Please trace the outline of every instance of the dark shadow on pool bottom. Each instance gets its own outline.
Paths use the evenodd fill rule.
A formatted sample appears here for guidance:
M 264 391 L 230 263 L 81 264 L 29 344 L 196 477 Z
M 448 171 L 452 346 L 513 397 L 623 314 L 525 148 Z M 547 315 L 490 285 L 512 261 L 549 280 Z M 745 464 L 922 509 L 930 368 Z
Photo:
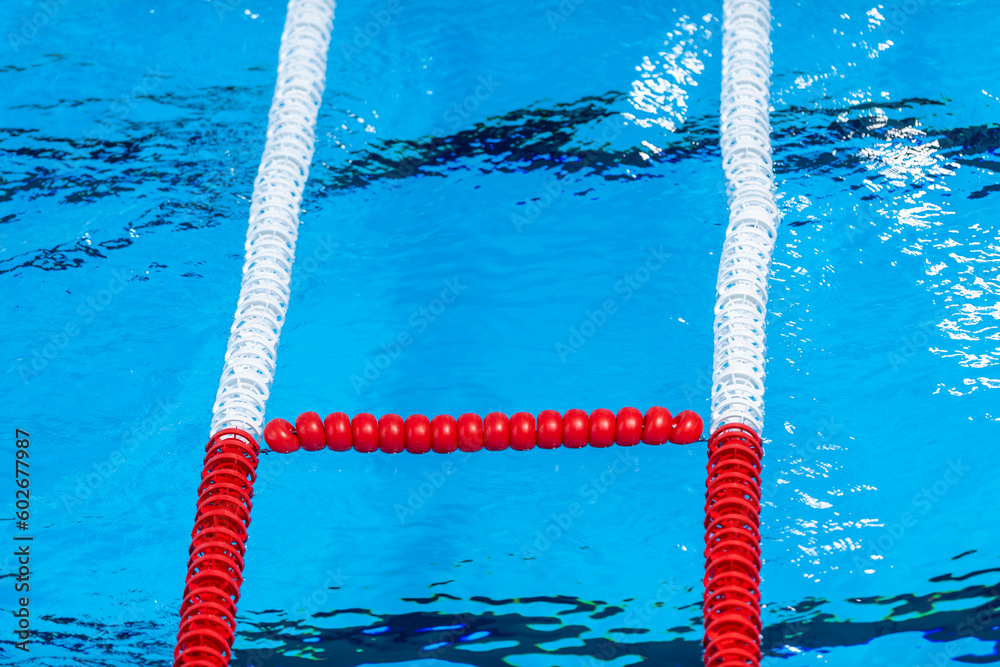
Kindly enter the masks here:
M 377 619 L 372 625 L 327 629 L 310 625 L 306 619 L 244 623 L 240 632 L 242 641 L 270 647 L 235 651 L 233 667 L 303 667 L 320 663 L 341 666 L 419 661 L 431 666 L 433 660 L 483 667 L 508 667 L 523 664 L 516 656 L 525 657 L 524 664 L 593 667 L 628 656 L 638 656 L 625 664 L 642 662 L 665 667 L 696 667 L 700 665 L 700 606 L 691 605 L 691 627 L 672 628 L 676 639 L 641 641 L 648 629 L 615 627 L 604 637 L 583 639 L 589 630 L 586 619 L 604 619 L 625 613 L 623 607 L 561 596 L 501 600 L 473 597 L 468 602 L 504 608 L 539 602 L 565 606 L 555 617 L 523 615 L 512 609 L 481 613 L 449 614 L 422 611 L 395 615 L 379 615 L 359 608 L 314 614 L 316 620 L 346 614 L 365 614 Z M 869 622 L 842 621 L 822 609 L 827 600 L 808 600 L 787 611 L 788 618 L 763 630 L 763 644 L 766 655 L 783 659 L 804 652 L 826 653 L 837 647 L 862 646 L 877 638 L 900 633 L 921 633 L 927 641 L 926 657 L 912 667 L 942 665 L 952 661 L 970 664 L 1000 663 L 1000 582 L 991 586 L 976 585 L 953 591 L 920 596 L 908 594 L 885 598 L 856 598 L 845 601 L 857 608 L 857 615 L 884 615 L 871 606 L 892 607 L 882 620 Z M 960 639 L 979 639 L 984 649 L 976 655 L 967 655 L 968 647 L 947 644 Z M 935 610 L 935 605 L 947 603 L 951 606 L 964 600 L 983 600 L 956 610 Z M 407 601 L 425 604 L 459 599 L 441 595 Z M 959 580 L 999 569 L 956 577 L 947 574 L 932 581 Z M 561 641 L 568 645 L 546 649 L 538 647 Z
M 390 616 L 361 609 L 334 610 L 296 618 L 275 610 L 241 613 L 238 644 L 256 647 L 234 651 L 232 667 L 304 667 L 319 664 L 347 667 L 369 664 L 410 663 L 424 667 L 446 663 L 480 667 L 543 666 L 588 667 L 642 663 L 666 667 L 700 667 L 700 603 L 676 609 L 690 614 L 688 624 L 670 629 L 668 635 L 651 641 L 649 629 L 630 626 L 630 599 L 613 604 L 560 595 L 498 600 L 475 596 L 465 600 L 441 592 L 428 598 L 404 599 L 408 603 L 440 607 L 461 605 L 486 611 L 454 614 L 422 610 Z M 958 590 L 832 601 L 812 598 L 780 609 L 771 604 L 762 638 L 765 655 L 780 659 L 808 653 L 829 653 L 839 647 L 862 647 L 875 639 L 905 633 L 920 633 L 925 644 L 916 661 L 881 663 L 911 667 L 940 667 L 947 664 L 983 664 L 1000 662 L 1000 581 L 995 580 L 1000 567 L 955 576 L 948 574 L 932 578 L 931 583 L 960 582 L 985 576 L 995 581 L 987 585 L 965 585 Z M 47 667 L 67 665 L 169 667 L 177 622 L 141 619 L 113 625 L 94 620 L 41 615 L 42 626 L 33 632 L 31 657 L 18 656 L 18 664 Z M 12 637 L 0 637 L 0 666 L 16 655 Z M 535 603 L 546 604 L 546 616 L 523 613 Z M 603 636 L 584 639 L 599 625 Z M 870 621 L 839 620 L 846 617 L 879 619 Z M 357 625 L 358 614 L 372 620 Z M 552 614 L 552 605 L 562 608 Z

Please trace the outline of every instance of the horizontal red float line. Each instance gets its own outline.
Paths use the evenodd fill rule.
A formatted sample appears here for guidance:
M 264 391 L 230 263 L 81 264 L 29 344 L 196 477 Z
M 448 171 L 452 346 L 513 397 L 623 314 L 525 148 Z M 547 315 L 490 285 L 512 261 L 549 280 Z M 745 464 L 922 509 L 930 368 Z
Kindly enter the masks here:
M 324 421 L 316 411 L 299 414 L 294 426 L 282 418 L 271 420 L 264 429 L 264 439 L 272 451 L 288 454 L 301 448 L 310 452 L 320 450 L 398 453 L 448 453 L 456 451 L 473 452 L 483 449 L 498 451 L 510 448 L 516 450 L 568 448 L 607 447 L 611 445 L 634 446 L 641 442 L 652 445 L 668 443 L 689 444 L 698 440 L 702 434 L 703 422 L 695 412 L 684 410 L 675 417 L 664 407 L 652 407 L 644 415 L 636 408 L 622 408 L 617 415 L 606 409 L 596 409 L 589 415 L 582 410 L 574 409 L 561 414 L 553 410 L 544 410 L 536 416 L 524 411 L 510 416 L 495 411 L 483 418 L 475 414 L 464 414 L 456 419 L 448 415 L 439 415 L 431 419 L 423 415 L 411 415 L 405 419 L 395 414 L 387 414 L 378 419 L 370 413 L 360 413 L 352 419 L 342 412 L 330 413 Z

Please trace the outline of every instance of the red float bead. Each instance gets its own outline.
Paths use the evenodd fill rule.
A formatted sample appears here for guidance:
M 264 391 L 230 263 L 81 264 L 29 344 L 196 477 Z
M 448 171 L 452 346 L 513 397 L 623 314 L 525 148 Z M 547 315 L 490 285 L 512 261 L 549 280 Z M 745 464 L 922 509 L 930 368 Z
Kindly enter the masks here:
M 649 409 L 646 414 L 644 419 L 642 437 L 642 442 L 651 445 L 660 445 L 669 441 L 673 428 L 672 422 L 673 418 L 670 412 L 662 407 L 654 406 Z
M 614 443 L 615 437 L 615 415 L 610 410 L 604 409 L 596 409 L 591 413 L 589 423 L 589 442 L 591 446 L 601 448 L 608 447 Z
M 585 411 L 578 409 L 570 409 L 565 414 L 563 418 L 563 441 L 566 447 L 571 448 L 581 448 L 587 445 L 589 434 L 589 418 Z
M 278 453 L 290 453 L 300 449 L 300 443 L 294 432 L 294 427 L 288 421 L 279 418 L 271 420 L 266 426 L 263 433 L 265 441 L 272 450 Z
M 505 414 L 498 412 L 488 413 L 484 420 L 485 448 L 491 451 L 498 451 L 506 449 L 510 444 L 509 421 Z
M 467 413 L 460 416 L 457 421 L 458 441 L 459 450 L 465 452 L 475 452 L 481 450 L 484 445 L 484 437 L 483 420 L 478 414 Z
M 673 431 L 670 436 L 669 441 L 675 444 L 690 444 L 697 441 L 701 437 L 704 427 L 701 417 L 696 413 L 689 410 L 681 411 L 674 419 L 673 424 Z
M 371 413 L 360 413 L 353 418 L 352 423 L 352 432 L 355 451 L 363 453 L 371 453 L 378 450 L 378 430 L 377 419 Z
M 457 447 L 457 427 L 456 420 L 449 415 L 436 415 L 431 422 L 432 438 L 432 449 L 437 453 L 450 453 L 456 451 Z
M 538 447 L 546 449 L 554 449 L 559 447 L 562 443 L 562 417 L 557 411 L 551 410 L 545 410 L 538 414 L 536 430 L 536 440 Z
M 627 407 L 619 410 L 616 420 L 616 435 L 615 440 L 618 445 L 625 446 L 633 446 L 639 443 L 642 435 L 643 415 L 635 408 Z
M 314 412 L 303 412 L 296 419 L 295 426 L 296 434 L 303 449 L 309 451 L 317 451 L 326 447 L 326 440 L 324 427 L 322 419 L 318 413 Z
M 429 419 L 423 415 L 416 414 L 408 416 L 405 422 L 405 447 L 408 452 L 416 454 L 421 454 L 429 452 L 431 448 L 431 424 Z
M 353 439 L 350 419 L 347 414 L 340 412 L 336 412 L 328 415 L 324 421 L 327 443 L 328 448 L 334 451 L 349 451 L 353 446 Z
M 535 428 L 535 421 L 534 416 L 526 412 L 519 412 L 511 416 L 509 424 L 510 432 L 510 445 L 513 450 L 524 451 L 534 448 L 536 439 Z
M 393 454 L 405 451 L 404 427 L 404 422 L 401 416 L 394 414 L 386 414 L 381 417 L 378 422 L 378 435 L 379 449 L 383 452 Z

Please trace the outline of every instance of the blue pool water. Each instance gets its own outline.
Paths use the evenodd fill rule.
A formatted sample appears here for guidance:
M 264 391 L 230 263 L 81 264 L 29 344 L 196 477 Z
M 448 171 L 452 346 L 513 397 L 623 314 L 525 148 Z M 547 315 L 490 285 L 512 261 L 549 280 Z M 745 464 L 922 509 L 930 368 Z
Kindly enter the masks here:
M 661 405 L 708 413 L 715 275 L 727 215 L 718 144 L 721 2 L 584 1 L 484 3 L 343 2 L 337 12 L 314 164 L 304 201 L 296 275 L 268 416 L 290 418 L 304 410 L 424 414 Z M 1000 662 L 1000 512 L 994 499 L 1000 356 L 997 13 L 987 0 L 816 3 L 775 0 L 772 122 L 782 221 L 771 288 L 763 511 L 765 665 L 936 665 Z M 108 2 L 4 2 L 0 67 L 0 284 L 4 295 L 3 466 L 12 469 L 15 428 L 31 433 L 31 652 L 15 649 L 14 617 L 0 614 L 0 664 L 105 666 L 170 665 L 204 443 L 238 291 L 250 192 L 262 149 L 284 9 L 279 1 Z M 324 453 L 263 457 L 247 560 L 235 665 L 472 665 L 488 667 L 699 665 L 705 445 L 395 457 Z M 14 472 L 3 474 L 3 608 L 14 609 Z M 648 257 L 670 256 L 635 289 Z M 437 306 L 442 290 L 453 290 L 453 304 Z

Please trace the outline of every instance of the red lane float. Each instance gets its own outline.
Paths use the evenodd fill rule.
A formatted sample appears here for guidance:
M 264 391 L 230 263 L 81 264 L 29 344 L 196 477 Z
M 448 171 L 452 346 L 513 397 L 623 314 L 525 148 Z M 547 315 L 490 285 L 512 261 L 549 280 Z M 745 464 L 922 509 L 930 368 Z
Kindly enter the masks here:
M 562 444 L 563 438 L 563 418 L 557 411 L 551 410 L 545 410 L 538 414 L 536 427 L 537 439 L 537 444 L 540 448 L 547 449 L 553 449 L 557 448 Z
M 610 410 L 604 409 L 598 409 L 593 411 L 590 418 L 589 437 L 589 442 L 592 447 L 604 448 L 614 444 L 616 423 L 615 415 Z
M 293 425 L 284 419 L 274 419 L 264 428 L 264 439 L 272 451 L 289 454 L 300 449 L 315 451 L 325 448 L 337 451 L 400 453 L 404 451 L 419 454 L 430 452 L 447 453 L 457 451 L 474 452 L 484 448 L 491 451 L 510 449 L 525 451 L 535 448 L 554 449 L 563 446 L 570 448 L 607 447 L 611 445 L 634 446 L 641 442 L 650 445 L 693 443 L 700 438 L 704 427 L 701 418 L 688 409 L 673 416 L 663 407 L 651 407 L 644 417 L 638 409 L 627 407 L 615 414 L 606 409 L 596 409 L 589 416 L 584 410 L 572 409 L 561 415 L 553 410 L 544 410 L 536 417 L 523 411 L 509 417 L 496 411 L 482 418 L 474 414 L 463 414 L 457 420 L 447 415 L 437 415 L 432 420 L 423 415 L 411 415 L 404 420 L 400 415 L 389 414 L 377 419 L 369 413 L 358 414 L 352 420 L 343 412 L 330 413 L 323 421 L 316 412 L 301 413 Z
M 295 423 L 295 431 L 303 449 L 310 451 L 317 451 L 326 447 L 326 438 L 322 419 L 317 412 L 306 412 L 299 415 Z
M 462 414 L 457 421 L 459 447 L 460 451 L 467 452 L 473 452 L 478 451 L 484 447 L 484 426 L 483 421 L 478 415 L 472 414 Z
M 492 451 L 500 451 L 506 449 L 509 445 L 509 420 L 505 414 L 497 412 L 487 414 L 484 419 L 485 441 L 485 449 Z
M 352 447 L 351 420 L 345 413 L 339 412 L 328 415 L 324 422 L 325 431 L 327 439 L 327 446 L 333 451 L 349 451 Z M 282 433 L 292 426 L 283 420 L 273 420 L 268 426 L 278 421 Z M 266 428 L 264 432 L 266 442 L 270 443 Z M 283 445 L 286 441 L 283 435 L 279 445 Z M 294 439 L 294 429 L 290 429 L 289 432 Z M 294 451 L 295 447 L 293 446 L 286 451 Z M 274 451 L 281 451 L 279 448 Z
M 615 443 L 621 446 L 636 446 L 641 440 L 644 420 L 642 414 L 635 408 L 626 407 L 620 410 L 616 419 L 616 432 Z M 682 413 L 677 417 L 679 418 L 685 413 Z
M 707 490 L 705 512 L 705 567 L 703 612 L 704 622 L 704 666 L 709 667 L 739 665 L 758 667 L 761 659 L 760 636 L 761 630 L 759 589 L 761 560 L 759 521 L 763 448 L 760 437 L 751 427 L 740 424 L 726 424 L 717 429 L 708 442 Z
M 230 663 L 236 624 L 236 604 L 239 598 L 255 477 L 260 447 L 250 435 L 240 429 L 225 429 L 215 434 L 208 442 L 197 504 L 186 583 L 180 614 L 181 619 L 175 653 L 175 667 L 227 667 Z M 315 424 L 311 417 L 305 417 L 303 441 L 314 444 Z M 289 432 L 279 425 L 272 433 L 278 446 L 288 446 Z
M 392 414 L 384 416 L 378 420 L 378 427 L 379 449 L 386 453 L 400 453 L 405 451 L 404 438 L 404 432 L 405 424 L 402 418 L 397 415 Z

